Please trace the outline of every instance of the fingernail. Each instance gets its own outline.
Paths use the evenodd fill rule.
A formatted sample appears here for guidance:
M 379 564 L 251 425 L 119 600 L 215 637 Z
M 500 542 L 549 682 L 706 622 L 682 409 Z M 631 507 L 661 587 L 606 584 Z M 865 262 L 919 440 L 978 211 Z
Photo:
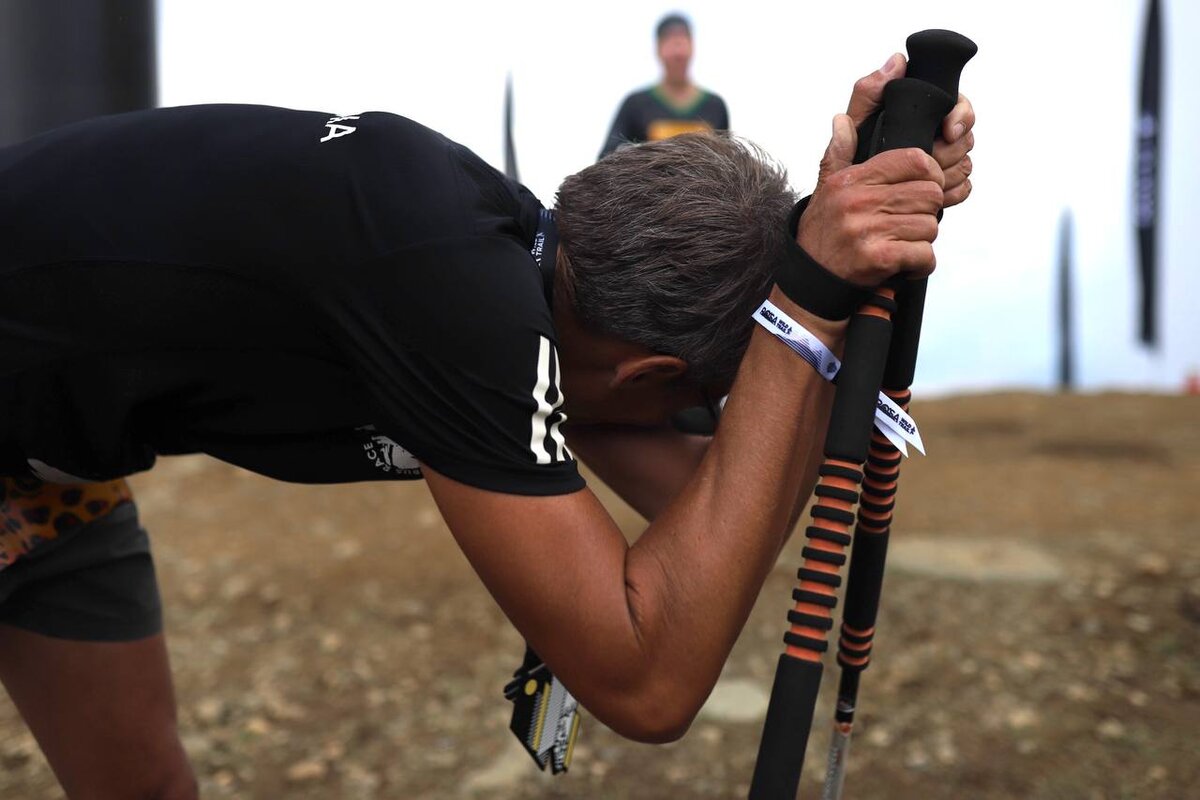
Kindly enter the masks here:
M 954 142 L 956 141 L 964 134 L 965 130 L 965 124 L 961 122 L 955 124 L 952 133 Z
M 890 74 L 896 71 L 897 54 L 891 54 L 879 71 L 886 75 Z

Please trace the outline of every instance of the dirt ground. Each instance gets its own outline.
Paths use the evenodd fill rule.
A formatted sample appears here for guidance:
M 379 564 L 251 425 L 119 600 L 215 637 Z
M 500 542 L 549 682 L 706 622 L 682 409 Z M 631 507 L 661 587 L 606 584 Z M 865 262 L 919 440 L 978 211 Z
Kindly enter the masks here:
M 1200 798 L 1200 465 L 1200 398 L 1120 395 L 1060 396 L 1008 394 L 920 402 L 914 408 L 931 455 L 905 463 L 873 666 L 865 673 L 846 793 L 847 798 Z M 803 537 L 794 538 L 765 587 L 710 703 L 682 742 L 658 747 L 628 743 L 586 717 L 571 773 L 554 779 L 537 772 L 507 731 L 509 707 L 500 690 L 522 655 L 522 642 L 475 578 L 420 483 L 303 487 L 271 482 L 204 458 L 168 459 L 133 483 L 159 564 L 184 737 L 207 798 L 738 798 L 747 790 Z M 0 695 L 0 799 L 60 798 L 53 776 L 8 701 Z M 800 797 L 818 797 L 837 671 L 829 665 Z M 628 536 L 635 537 L 644 523 L 593 481 Z

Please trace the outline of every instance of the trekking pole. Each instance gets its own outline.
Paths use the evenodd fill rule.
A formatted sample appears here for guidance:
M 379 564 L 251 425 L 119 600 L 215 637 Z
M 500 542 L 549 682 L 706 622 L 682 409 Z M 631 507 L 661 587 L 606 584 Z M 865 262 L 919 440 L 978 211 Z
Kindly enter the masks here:
M 835 717 L 822 800 L 840 800 L 843 786 L 861 674 L 869 666 L 882 585 L 889 536 L 902 455 L 878 430 L 872 432 L 849 569 L 837 660 L 841 668 Z M 928 278 L 900 282 L 897 287 L 897 311 L 883 379 L 883 391 L 907 413 L 910 402 Z M 925 80 L 957 99 L 960 71 L 978 49 L 968 38 L 946 31 L 926 31 L 910 36 L 906 44 L 910 58 L 907 76 Z M 934 137 L 929 138 L 927 152 L 931 151 Z M 892 113 L 885 105 L 885 114 Z
M 799 586 L 793 590 L 794 608 L 788 614 L 790 628 L 784 637 L 785 649 L 779 659 L 749 795 L 750 800 L 795 800 L 823 669 L 822 654 L 826 650 L 846 553 L 867 455 L 878 394 L 891 339 L 895 289 L 890 285 L 882 287 L 851 317 L 827 435 L 812 512 L 812 524 L 805 530 L 809 542 L 802 552 L 804 562 L 798 572 Z M 930 152 L 937 127 L 957 100 L 932 83 L 912 76 L 891 81 L 884 90 L 884 113 L 875 117 L 870 137 L 879 151 L 915 146 Z M 949 32 L 929 32 L 932 36 L 963 38 Z

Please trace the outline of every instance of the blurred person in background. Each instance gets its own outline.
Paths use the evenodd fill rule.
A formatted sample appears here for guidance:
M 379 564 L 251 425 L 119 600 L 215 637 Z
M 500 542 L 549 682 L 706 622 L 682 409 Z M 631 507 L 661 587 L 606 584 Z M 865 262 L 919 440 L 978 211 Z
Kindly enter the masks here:
M 963 99 L 946 119 L 934 155 L 899 149 L 853 166 L 856 130 L 906 64 L 898 53 L 855 87 L 847 114 L 837 116 L 812 198 L 797 205 L 783 170 L 752 145 L 726 135 L 685 135 L 623 149 L 563 181 L 554 211 L 460 145 L 406 118 L 374 112 L 343 116 L 256 106 L 190 106 L 102 117 L 54 130 L 0 151 L 0 597 L 0 679 L 71 798 L 193 798 L 197 787 L 180 739 L 153 562 L 124 476 L 150 468 L 159 455 L 202 453 L 276 479 L 305 483 L 424 479 L 461 549 L 514 626 L 587 710 L 622 736 L 653 743 L 680 738 L 710 692 L 815 480 L 833 389 L 816 371 L 750 318 L 767 296 L 836 352 L 843 344 L 847 317 L 870 288 L 893 275 L 930 272 L 939 210 L 967 199 L 974 111 Z M 578 474 L 576 453 L 651 523 L 632 546 Z M 676 410 L 729 393 L 730 399 L 714 437 L 685 436 L 665 423 Z M 774 283 L 784 273 L 811 289 L 786 295 Z M 252 518 L 236 535 L 254 535 Z
M 724 101 L 720 96 L 693 83 L 689 75 L 689 68 L 693 53 L 693 41 L 690 23 L 686 17 L 674 12 L 663 18 L 656 27 L 657 56 L 663 68 L 662 80 L 655 86 L 631 93 L 622 103 L 600 154 L 601 158 L 628 143 L 661 140 L 681 133 L 729 129 L 729 115 Z

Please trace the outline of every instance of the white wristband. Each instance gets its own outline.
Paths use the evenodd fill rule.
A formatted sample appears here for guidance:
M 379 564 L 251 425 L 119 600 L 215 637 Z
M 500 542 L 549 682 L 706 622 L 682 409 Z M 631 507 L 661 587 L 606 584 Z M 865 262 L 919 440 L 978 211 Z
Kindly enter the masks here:
M 753 316 L 754 320 L 796 353 L 824 378 L 832 382 L 841 368 L 840 360 L 813 334 L 780 309 L 769 300 L 765 300 Z M 911 444 L 924 455 L 924 445 L 915 421 L 882 391 L 878 395 L 875 422 L 880 431 L 903 455 L 908 456 L 906 443 Z
M 762 305 L 753 315 L 754 320 L 795 352 L 825 379 L 832 381 L 841 367 L 840 360 L 813 334 L 780 309 L 768 299 L 763 301 Z

